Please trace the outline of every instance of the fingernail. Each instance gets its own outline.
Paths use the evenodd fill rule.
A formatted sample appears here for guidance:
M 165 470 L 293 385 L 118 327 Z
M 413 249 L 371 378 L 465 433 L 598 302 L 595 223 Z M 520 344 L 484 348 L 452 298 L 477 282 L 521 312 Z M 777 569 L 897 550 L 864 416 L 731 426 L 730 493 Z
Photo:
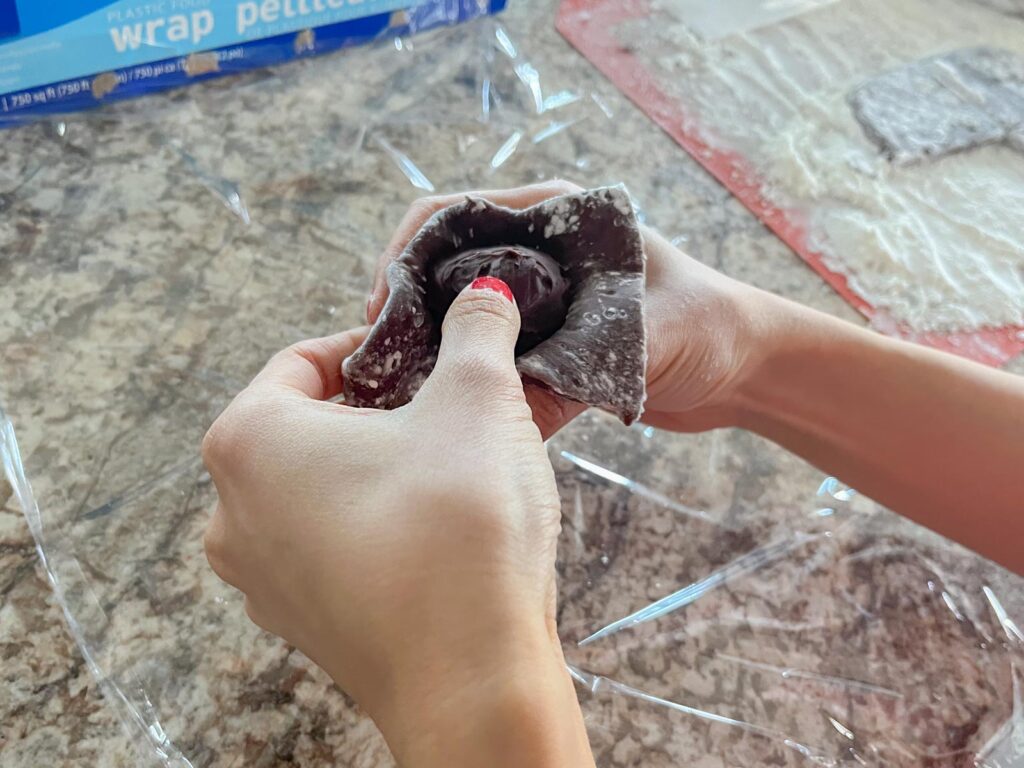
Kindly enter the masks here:
M 490 276 L 484 276 L 476 278 L 471 284 L 470 288 L 476 290 L 490 290 L 501 294 L 510 302 L 514 303 L 514 297 L 508 285 L 500 279 Z
M 373 297 L 372 295 L 367 299 L 366 310 L 366 315 L 367 319 L 369 319 L 371 307 L 373 302 Z

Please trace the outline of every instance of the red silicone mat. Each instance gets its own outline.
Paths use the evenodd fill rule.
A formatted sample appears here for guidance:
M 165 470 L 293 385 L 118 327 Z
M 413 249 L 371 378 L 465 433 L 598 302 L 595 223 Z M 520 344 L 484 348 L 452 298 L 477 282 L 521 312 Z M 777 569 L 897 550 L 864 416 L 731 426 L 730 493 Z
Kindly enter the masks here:
M 992 365 L 1002 365 L 1024 351 L 1024 327 L 1004 327 L 965 332 L 916 332 L 894 320 L 852 290 L 845 276 L 830 269 L 820 253 L 810 246 L 804 216 L 798 212 L 777 207 L 763 197 L 761 181 L 746 158 L 737 153 L 711 146 L 701 139 L 686 105 L 675 100 L 659 85 L 659 76 L 616 38 L 615 30 L 625 23 L 645 19 L 651 14 L 648 0 L 563 0 L 558 12 L 556 25 L 562 35 L 656 123 L 727 188 L 848 302 L 885 333 L 909 339 Z

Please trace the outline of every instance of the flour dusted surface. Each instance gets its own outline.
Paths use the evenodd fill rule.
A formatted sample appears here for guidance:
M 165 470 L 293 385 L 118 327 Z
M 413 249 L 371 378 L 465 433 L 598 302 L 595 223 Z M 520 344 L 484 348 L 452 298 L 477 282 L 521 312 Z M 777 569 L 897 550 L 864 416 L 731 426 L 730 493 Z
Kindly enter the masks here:
M 847 276 L 852 288 L 869 302 L 916 331 L 971 330 L 987 326 L 1024 325 L 1024 140 L 1020 131 L 1002 144 L 972 148 L 935 160 L 900 166 L 885 159 L 854 118 L 846 97 L 868 78 L 919 59 L 977 45 L 1000 47 L 1024 57 L 1024 20 L 1001 13 L 980 2 L 844 0 L 778 24 L 709 41 L 699 39 L 685 24 L 685 7 L 668 0 L 653 3 L 656 22 L 618 30 L 624 43 L 654 31 L 653 38 L 634 48 L 651 70 L 662 73 L 660 85 L 681 101 L 695 123 L 686 127 L 713 146 L 741 152 L 763 180 L 765 198 L 807 220 L 810 246 L 821 252 L 828 267 Z

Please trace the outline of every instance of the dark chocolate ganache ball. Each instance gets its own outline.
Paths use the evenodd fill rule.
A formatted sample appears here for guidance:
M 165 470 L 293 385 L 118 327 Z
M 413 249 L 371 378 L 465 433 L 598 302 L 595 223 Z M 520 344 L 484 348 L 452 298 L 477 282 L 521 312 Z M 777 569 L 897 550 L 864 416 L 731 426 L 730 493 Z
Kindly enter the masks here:
M 427 281 L 427 304 L 434 316 L 441 320 L 455 298 L 464 287 L 480 276 L 491 276 L 503 280 L 510 288 L 516 299 L 521 317 L 521 329 L 516 348 L 517 355 L 529 350 L 552 335 L 561 327 L 565 319 L 569 302 L 569 282 L 558 262 L 547 254 L 522 246 L 507 245 L 466 250 L 438 260 L 429 267 Z

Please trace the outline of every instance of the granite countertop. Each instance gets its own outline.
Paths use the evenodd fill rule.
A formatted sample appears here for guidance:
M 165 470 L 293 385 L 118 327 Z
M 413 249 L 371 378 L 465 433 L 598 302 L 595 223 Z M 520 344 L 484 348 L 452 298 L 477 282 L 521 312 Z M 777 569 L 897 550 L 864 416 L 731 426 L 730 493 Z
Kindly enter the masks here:
M 157 765 L 161 742 L 169 764 L 205 766 L 376 766 L 392 764 L 374 726 L 301 655 L 247 623 L 239 596 L 208 572 L 200 537 L 216 497 L 196 451 L 207 425 L 271 354 L 291 341 L 360 324 L 375 258 L 409 203 L 425 191 L 510 186 L 559 175 L 586 185 L 626 182 L 647 220 L 695 256 L 722 271 L 857 323 L 862 320 L 790 251 L 569 47 L 553 29 L 554 1 L 520 2 L 493 20 L 203 84 L 86 115 L 6 132 L 0 145 L 0 398 L 14 424 L 41 514 L 39 532 L 78 632 L 88 642 L 88 662 L 73 641 L 10 487 L 0 483 L 0 764 L 13 767 Z M 560 623 L 600 766 L 806 765 L 810 760 L 908 766 L 963 765 L 1009 719 L 1024 660 L 1011 618 L 1024 616 L 1021 580 L 834 485 L 818 491 L 824 475 L 783 451 L 738 430 L 684 437 L 624 427 L 590 413 L 550 443 L 566 513 L 560 553 Z M 690 584 L 673 612 L 582 646 L 576 643 L 602 627 Z M 537 115 L 528 85 L 536 71 L 544 97 L 568 91 L 582 98 Z M 486 113 L 480 95 L 485 79 L 493 88 Z

